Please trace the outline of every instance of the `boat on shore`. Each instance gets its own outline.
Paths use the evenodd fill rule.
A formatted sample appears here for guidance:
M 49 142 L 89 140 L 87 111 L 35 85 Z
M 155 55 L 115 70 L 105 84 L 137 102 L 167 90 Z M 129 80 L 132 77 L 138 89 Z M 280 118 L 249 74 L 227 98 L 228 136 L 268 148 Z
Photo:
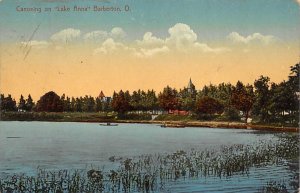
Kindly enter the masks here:
M 111 123 L 107 122 L 109 123 L 101 123 L 98 125 L 103 126 L 117 126 L 119 125 L 115 123 Z

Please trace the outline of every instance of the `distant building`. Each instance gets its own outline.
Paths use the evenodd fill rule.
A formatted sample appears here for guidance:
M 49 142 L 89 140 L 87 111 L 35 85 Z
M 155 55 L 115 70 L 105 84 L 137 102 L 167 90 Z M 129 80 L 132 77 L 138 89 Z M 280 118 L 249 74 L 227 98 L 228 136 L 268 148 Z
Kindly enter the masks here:
M 195 86 L 192 82 L 191 78 L 190 78 L 187 88 L 187 89 L 189 93 L 193 93 L 197 90 L 195 90 Z
M 111 97 L 106 97 L 103 92 L 102 89 L 98 97 L 100 98 L 101 102 L 110 102 L 111 101 Z

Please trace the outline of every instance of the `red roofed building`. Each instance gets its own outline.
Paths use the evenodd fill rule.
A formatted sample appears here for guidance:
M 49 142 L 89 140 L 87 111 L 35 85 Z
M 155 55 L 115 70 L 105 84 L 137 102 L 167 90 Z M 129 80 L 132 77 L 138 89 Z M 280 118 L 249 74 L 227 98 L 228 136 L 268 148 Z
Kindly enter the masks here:
M 105 98 L 105 96 L 102 90 L 101 91 L 98 97 L 101 99 Z
M 111 97 L 106 97 L 103 92 L 102 89 L 101 91 L 98 97 L 99 97 L 102 102 L 109 102 L 111 99 Z

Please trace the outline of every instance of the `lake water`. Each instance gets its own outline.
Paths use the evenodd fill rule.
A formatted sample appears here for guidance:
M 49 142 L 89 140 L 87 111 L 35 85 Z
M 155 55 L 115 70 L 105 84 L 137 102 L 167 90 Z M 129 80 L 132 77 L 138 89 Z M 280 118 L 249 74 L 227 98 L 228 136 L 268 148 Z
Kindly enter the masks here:
M 259 132 L 245 129 L 192 128 L 162 128 L 158 125 L 142 124 L 120 124 L 116 127 L 101 126 L 96 123 L 71 123 L 37 122 L 0 122 L 0 176 L 10 175 L 14 173 L 24 173 L 30 175 L 34 175 L 37 167 L 53 170 L 60 169 L 80 169 L 89 167 L 91 165 L 98 166 L 115 167 L 108 159 L 112 156 L 125 157 L 132 157 L 145 154 L 170 153 L 180 150 L 203 149 L 217 148 L 223 145 L 242 144 L 252 144 L 259 141 L 276 140 L 277 136 L 272 133 Z M 249 176 L 238 176 L 226 179 L 210 178 L 190 180 L 179 180 L 175 182 L 167 184 L 167 191 L 173 192 L 251 192 L 272 179 L 276 180 L 289 179 L 291 175 L 287 167 L 267 167 L 253 168 Z

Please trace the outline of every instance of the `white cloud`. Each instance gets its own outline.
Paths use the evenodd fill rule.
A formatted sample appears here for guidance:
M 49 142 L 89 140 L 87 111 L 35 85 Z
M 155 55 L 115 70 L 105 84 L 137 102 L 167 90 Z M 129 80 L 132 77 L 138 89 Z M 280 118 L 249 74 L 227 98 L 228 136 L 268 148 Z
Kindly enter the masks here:
M 160 54 L 166 53 L 172 51 L 177 51 L 186 53 L 191 52 L 214 53 L 222 53 L 230 51 L 230 49 L 225 47 L 213 48 L 204 43 L 197 42 L 197 34 L 193 31 L 189 25 L 181 23 L 177 23 L 168 30 L 169 36 L 165 39 L 161 39 L 155 36 L 150 32 L 145 33 L 142 40 L 137 40 L 137 45 L 139 48 L 135 55 L 141 57 L 150 57 L 155 55 Z
M 83 38 L 85 39 L 83 40 L 90 41 L 96 42 L 106 40 L 104 39 L 108 38 L 108 34 L 109 35 L 106 31 L 102 31 L 101 30 L 97 31 L 93 31 L 85 34 Z
M 115 27 L 109 32 L 101 30 L 93 31 L 86 33 L 83 37 L 84 40 L 90 42 L 98 43 L 102 43 L 109 38 L 111 38 L 117 40 L 121 40 L 125 38 L 126 37 L 126 33 L 122 28 L 118 27 Z
M 225 47 L 213 48 L 209 47 L 207 44 L 201 43 L 196 42 L 194 45 L 195 48 L 201 50 L 202 52 L 209 53 L 222 53 L 231 51 L 230 49 Z
M 236 43 L 242 43 L 246 44 L 253 43 L 261 43 L 266 45 L 271 43 L 275 41 L 275 37 L 270 35 L 263 35 L 259 33 L 253 33 L 253 34 L 246 37 L 243 36 L 236 32 L 232 32 L 226 37 L 230 40 Z
M 151 57 L 156 55 L 160 55 L 175 51 L 179 53 L 193 53 L 197 52 L 202 53 L 222 53 L 230 51 L 230 48 L 222 47 L 211 48 L 208 44 L 197 41 L 198 36 L 189 25 L 182 23 L 178 23 L 168 29 L 169 35 L 164 39 L 154 36 L 152 32 L 146 32 L 141 40 L 137 40 L 132 44 L 124 44 L 123 40 L 127 33 L 121 27 L 115 27 L 109 32 L 101 30 L 92 31 L 81 35 L 81 30 L 70 28 L 62 30 L 52 35 L 50 38 L 53 42 L 71 42 L 75 40 L 89 42 L 93 42 L 97 44 L 102 44 L 95 49 L 94 50 L 94 54 L 102 54 L 125 53 L 140 57 Z M 263 36 L 257 33 L 245 38 L 233 31 L 230 35 L 230 37 L 237 41 L 243 42 L 252 41 L 256 39 L 267 42 L 268 36 Z M 51 44 L 51 42 L 41 41 L 39 45 L 44 46 Z M 55 44 L 56 49 L 61 49 L 61 44 Z M 34 42 L 32 43 L 38 45 L 39 42 Z
M 166 46 L 162 46 L 164 47 L 149 49 L 141 49 L 141 51 L 139 52 L 134 53 L 137 55 L 135 56 L 142 57 L 150 57 L 154 55 L 163 54 L 168 52 L 171 50 Z
M 69 42 L 75 40 L 79 38 L 81 34 L 81 31 L 77 29 L 69 28 L 62 30 L 52 35 L 50 39 L 53 41 L 58 42 L 68 43 Z
M 142 47 L 151 48 L 160 47 L 164 45 L 165 43 L 166 42 L 162 39 L 158 38 L 154 36 L 153 35 L 151 32 L 146 32 L 144 35 L 142 40 L 137 40 L 137 44 Z
M 50 44 L 50 43 L 46 41 L 41 41 L 33 40 L 31 41 L 25 42 L 21 42 L 22 45 L 28 46 L 32 46 L 32 47 L 40 49 L 48 47 Z
M 111 30 L 110 35 L 111 37 L 115 39 L 122 39 L 126 36 L 126 32 L 121 28 L 119 27 L 115 27 Z
M 120 51 L 127 51 L 132 49 L 119 42 L 116 42 L 114 39 L 110 38 L 109 38 L 103 42 L 101 47 L 94 50 L 94 54 L 100 54 L 98 53 L 107 54 L 111 54 L 116 53 Z
M 191 29 L 189 25 L 181 23 L 177 23 L 177 24 L 170 28 L 169 29 L 168 31 L 170 35 L 166 40 L 166 43 L 171 46 L 169 47 L 174 47 L 179 50 L 186 49 L 192 46 L 197 40 L 197 34 Z

